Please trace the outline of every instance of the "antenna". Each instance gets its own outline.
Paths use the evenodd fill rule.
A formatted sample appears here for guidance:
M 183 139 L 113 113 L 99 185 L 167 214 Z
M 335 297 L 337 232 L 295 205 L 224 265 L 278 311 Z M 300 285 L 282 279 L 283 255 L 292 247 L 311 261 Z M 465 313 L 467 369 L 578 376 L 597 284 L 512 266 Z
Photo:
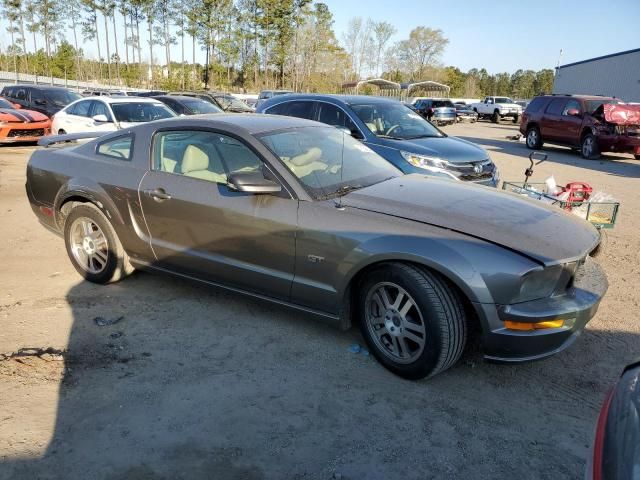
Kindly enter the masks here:
M 344 159 L 345 137 L 346 133 L 344 131 L 340 130 L 342 134 L 342 145 L 341 154 L 340 175 L 340 183 L 342 186 L 343 180 L 343 175 Z M 342 203 L 342 195 L 339 195 L 336 204 L 336 208 L 343 208 Z
M 561 48 L 559 52 L 559 54 L 557 64 L 556 70 L 559 69 L 561 61 L 561 60 L 563 53 L 563 49 Z

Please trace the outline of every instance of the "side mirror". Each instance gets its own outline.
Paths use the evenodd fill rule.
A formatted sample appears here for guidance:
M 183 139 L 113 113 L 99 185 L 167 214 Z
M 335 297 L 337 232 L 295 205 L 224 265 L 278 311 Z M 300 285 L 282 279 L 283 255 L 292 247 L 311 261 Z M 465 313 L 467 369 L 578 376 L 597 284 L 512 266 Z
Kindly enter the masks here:
M 573 108 L 568 110 L 567 111 L 567 115 L 571 116 L 575 116 L 576 117 L 580 116 L 580 111 L 577 109 Z
M 264 194 L 277 193 L 281 191 L 281 185 L 264 177 L 261 172 L 241 172 L 229 175 L 227 182 L 229 188 L 236 191 L 257 194 Z
M 99 114 L 92 117 L 93 120 L 98 123 L 104 123 L 109 122 L 109 121 L 106 115 L 102 114 Z

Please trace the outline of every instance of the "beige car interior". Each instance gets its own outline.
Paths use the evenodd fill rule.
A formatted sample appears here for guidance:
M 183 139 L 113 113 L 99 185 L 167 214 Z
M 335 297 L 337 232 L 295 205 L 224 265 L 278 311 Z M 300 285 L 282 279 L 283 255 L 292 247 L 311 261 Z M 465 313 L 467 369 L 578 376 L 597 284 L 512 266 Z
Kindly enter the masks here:
M 321 160 L 322 154 L 322 150 L 317 147 L 311 147 L 306 152 L 290 158 L 285 157 L 281 158 L 291 171 L 299 178 L 304 177 L 318 171 L 326 171 L 329 165 Z
M 185 176 L 201 179 L 217 183 L 227 184 L 227 174 L 241 172 L 252 172 L 260 169 L 262 163 L 256 155 L 245 146 L 230 138 L 213 134 L 204 138 L 200 137 L 197 142 L 187 143 L 184 138 L 176 141 L 163 136 L 160 141 L 160 170 L 169 173 L 179 173 Z
M 226 183 L 227 179 L 225 174 L 215 173 L 218 172 L 224 172 L 224 168 L 219 158 L 211 159 L 207 152 L 194 145 L 188 145 L 184 153 L 181 166 L 181 173 L 186 176 L 192 177 L 219 183 Z M 210 164 L 213 160 L 214 164 Z

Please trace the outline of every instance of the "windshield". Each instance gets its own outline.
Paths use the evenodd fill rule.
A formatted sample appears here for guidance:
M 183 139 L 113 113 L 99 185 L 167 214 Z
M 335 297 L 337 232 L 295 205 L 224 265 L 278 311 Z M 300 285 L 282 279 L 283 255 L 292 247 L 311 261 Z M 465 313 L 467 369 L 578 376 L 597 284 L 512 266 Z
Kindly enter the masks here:
M 443 137 L 444 135 L 434 126 L 412 110 L 401 103 L 390 102 L 386 103 L 361 104 L 351 105 L 351 108 L 373 134 L 379 137 L 386 138 L 404 139 L 430 137 Z
M 514 103 L 512 99 L 507 97 L 495 97 L 495 103 L 500 104 L 512 104 Z
M 617 100 L 613 99 L 600 99 L 596 100 L 587 100 L 586 105 L 587 103 L 587 110 L 589 114 L 593 114 L 599 107 L 605 104 L 611 104 L 615 105 L 621 103 Z
M 133 123 L 146 122 L 161 119 L 171 118 L 177 115 L 162 103 L 132 102 L 128 103 L 112 103 L 111 107 L 118 122 L 128 122 Z
M 238 99 L 230 95 L 222 95 L 214 97 L 225 110 L 230 109 L 236 109 L 249 110 L 249 107 L 245 103 Z
M 15 108 L 11 103 L 6 100 L 2 98 L 0 98 L 0 108 L 9 109 L 13 109 Z
M 221 113 L 224 112 L 219 108 L 211 103 L 199 99 L 182 100 L 182 102 L 186 108 L 190 111 L 195 114 Z
M 400 171 L 373 151 L 341 130 L 330 127 L 303 127 L 261 135 L 260 139 L 273 153 L 279 157 L 290 171 L 296 176 L 313 198 L 320 200 L 335 197 L 354 189 L 361 188 L 401 175 Z
M 431 103 L 434 108 L 445 107 L 449 107 L 453 108 L 455 106 L 454 105 L 451 101 L 447 100 L 435 100 Z
M 74 101 L 84 97 L 76 93 L 67 90 L 59 89 L 52 89 L 50 90 L 43 90 L 44 97 L 49 101 L 55 105 L 60 106 L 65 106 Z

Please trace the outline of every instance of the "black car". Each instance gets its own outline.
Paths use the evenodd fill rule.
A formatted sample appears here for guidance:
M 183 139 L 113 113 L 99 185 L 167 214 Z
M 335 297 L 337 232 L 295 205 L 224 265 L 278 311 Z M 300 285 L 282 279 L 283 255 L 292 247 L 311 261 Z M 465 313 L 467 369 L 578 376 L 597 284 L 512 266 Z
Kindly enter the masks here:
M 204 91 L 185 91 L 183 92 L 171 92 L 170 95 L 175 96 L 185 96 L 199 98 L 211 103 L 226 112 L 233 113 L 253 113 L 254 109 L 248 106 L 246 103 L 230 94 Z
M 25 109 L 37 111 L 51 117 L 65 106 L 83 97 L 79 94 L 71 91 L 65 88 L 60 87 L 29 85 L 14 85 L 12 86 L 5 86 L 0 93 L 3 97 Z
M 456 122 L 466 122 L 475 123 L 478 119 L 478 114 L 470 107 L 465 104 L 457 103 L 453 106 L 455 106 L 456 114 Z
M 207 114 L 214 113 L 223 113 L 222 109 L 215 105 L 202 99 L 188 96 L 163 95 L 161 96 L 152 97 L 162 102 L 178 114 L 183 115 Z

